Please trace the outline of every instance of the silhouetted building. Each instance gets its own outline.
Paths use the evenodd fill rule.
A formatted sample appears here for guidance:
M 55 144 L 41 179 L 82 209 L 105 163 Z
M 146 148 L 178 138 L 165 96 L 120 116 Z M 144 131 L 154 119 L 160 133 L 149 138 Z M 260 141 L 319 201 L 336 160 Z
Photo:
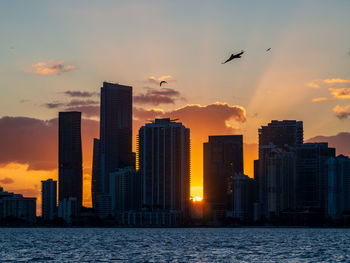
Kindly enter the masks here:
M 234 174 L 239 173 L 237 174 L 243 173 L 243 135 L 227 135 L 225 136 L 209 136 L 209 141 L 203 144 L 204 149 L 203 153 L 204 179 L 204 194 L 205 210 L 204 214 L 207 220 L 214 221 L 221 221 L 226 215 L 226 211 L 233 212 L 233 198 L 232 179 Z
M 119 168 L 134 166 L 134 155 L 132 152 L 132 87 L 104 82 L 101 91 L 100 129 L 100 143 L 99 152 L 100 156 L 99 189 L 100 193 L 105 197 L 102 198 L 98 195 L 99 204 L 97 210 L 101 218 L 109 210 L 111 213 L 111 207 L 109 208 L 111 197 L 107 197 L 110 195 L 110 173 L 115 171 Z M 103 208 L 104 212 L 100 211 L 100 207 Z M 101 202 L 107 202 L 102 204 Z
M 254 209 L 259 213 L 261 212 L 261 217 L 269 217 L 268 210 L 268 195 L 269 189 L 268 182 L 266 162 L 261 160 L 266 160 L 266 155 L 271 155 L 271 150 L 277 147 L 284 147 L 295 148 L 303 144 L 303 122 L 294 120 L 285 120 L 281 121 L 273 120 L 267 126 L 263 126 L 258 130 L 259 134 L 259 161 L 255 165 L 255 171 L 254 173 L 257 180 L 256 182 L 258 186 L 259 198 L 259 204 L 260 208 Z M 270 200 L 274 196 L 273 192 L 277 193 L 270 187 Z M 275 215 L 279 213 L 280 209 L 276 207 L 277 211 L 270 213 Z M 292 171 L 290 171 L 288 177 L 289 178 L 291 177 Z M 272 207 L 272 203 L 270 203 L 270 207 Z
M 287 120 L 279 121 L 273 120 L 266 126 L 262 126 L 259 130 L 259 150 L 261 146 L 272 144 L 278 146 L 288 145 L 292 147 L 295 147 L 303 144 L 303 121 Z
M 142 183 L 140 173 L 136 171 L 134 167 L 128 167 L 119 169 L 115 172 L 111 172 L 111 189 L 112 205 L 113 215 L 118 216 L 120 212 L 131 211 L 141 211 Z
M 328 186 L 327 193 L 328 197 L 327 208 L 327 215 L 332 218 L 336 219 L 341 217 L 344 212 L 349 213 L 350 211 L 350 158 L 342 155 L 337 156 L 339 157 L 333 157 L 329 158 L 327 162 L 328 170 Z
M 150 222 L 154 222 L 152 218 L 158 222 L 165 222 L 164 215 L 171 217 L 179 214 L 186 217 L 189 215 L 190 189 L 190 130 L 178 122 L 173 121 L 168 118 L 158 119 L 140 128 L 138 139 L 138 159 L 139 167 L 142 177 L 142 202 L 144 210 L 154 213 L 148 216 Z
M 49 179 L 45 181 L 41 181 L 42 183 L 42 218 L 46 220 L 53 220 L 57 215 L 57 181 L 50 179 Z
M 67 223 L 72 223 L 72 220 L 78 216 L 81 208 L 79 207 L 78 202 L 76 197 L 70 197 L 59 201 L 58 212 L 58 217 L 62 218 Z
M 21 219 L 27 222 L 34 223 L 36 219 L 36 198 L 32 198 L 24 197 L 20 194 L 16 194 L 4 191 L 2 187 L 0 187 L 0 220 L 3 220 L 7 218 L 14 218 Z
M 93 155 L 92 174 L 91 188 L 92 200 L 92 205 L 96 212 L 97 209 L 98 199 L 98 195 L 100 192 L 100 180 L 99 182 L 100 176 L 100 143 L 99 139 L 94 138 L 93 149 Z
M 59 202 L 73 197 L 77 199 L 77 204 L 79 210 L 82 205 L 82 152 L 81 129 L 81 112 L 60 112 L 59 115 Z
M 233 177 L 233 200 L 232 217 L 237 218 L 243 221 L 248 221 L 252 220 L 253 213 L 254 189 L 254 179 L 250 178 L 242 173 L 236 173 Z
M 296 206 L 300 209 L 319 209 L 324 213 L 327 206 L 328 192 L 328 172 L 327 163 L 328 159 L 335 156 L 335 148 L 328 148 L 328 143 L 307 143 L 297 147 L 296 174 Z
M 279 217 L 281 212 L 287 210 L 295 209 L 295 193 L 296 173 L 295 169 L 296 161 L 295 147 L 281 146 L 268 145 L 270 146 L 264 146 L 260 149 L 266 154 L 262 154 L 262 158 L 258 161 L 262 163 L 263 173 L 266 177 L 266 201 L 265 205 L 266 211 L 266 216 L 271 219 L 275 217 Z

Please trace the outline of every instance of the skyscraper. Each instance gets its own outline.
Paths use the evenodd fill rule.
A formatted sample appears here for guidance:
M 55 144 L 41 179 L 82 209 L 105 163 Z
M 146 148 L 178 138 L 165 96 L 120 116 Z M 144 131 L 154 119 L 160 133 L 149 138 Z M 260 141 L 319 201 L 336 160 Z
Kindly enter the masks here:
M 92 174 L 91 188 L 92 200 L 92 204 L 94 209 L 97 210 L 98 199 L 98 195 L 100 191 L 100 180 L 99 182 L 100 176 L 100 140 L 95 138 L 94 137 L 93 150 L 93 155 Z
M 219 220 L 224 218 L 227 210 L 232 212 L 233 206 L 233 198 L 232 179 L 235 174 L 243 174 L 243 135 L 227 135 L 225 136 L 209 136 L 209 141 L 203 144 L 204 149 L 203 154 L 204 189 L 205 215 L 209 220 Z
M 328 193 L 328 172 L 327 163 L 328 159 L 335 156 L 335 148 L 328 148 L 328 143 L 307 143 L 297 148 L 296 173 L 296 207 L 302 209 L 308 208 L 315 209 L 320 209 L 324 212 L 326 212 Z
M 101 91 L 100 131 L 100 165 L 101 169 L 100 173 L 101 179 L 101 191 L 105 193 L 109 193 L 110 178 L 109 173 L 115 171 L 119 168 L 133 166 L 132 139 L 132 87 L 104 82 Z
M 266 201 L 265 205 L 267 212 L 266 216 L 271 219 L 275 217 L 279 217 L 281 212 L 286 210 L 295 209 L 295 166 L 296 162 L 295 151 L 295 147 L 283 146 L 267 145 L 262 147 L 264 153 L 259 161 L 264 169 L 262 173 L 266 175 Z
M 328 185 L 327 194 L 328 198 L 327 203 L 327 215 L 333 218 L 337 218 L 341 217 L 343 212 L 349 213 L 350 209 L 350 158 L 343 155 L 338 156 L 329 158 L 327 162 L 328 172 Z
M 261 146 L 272 144 L 278 146 L 288 145 L 292 147 L 295 147 L 303 144 L 303 122 L 294 120 L 285 120 L 281 121 L 273 120 L 266 126 L 262 126 L 259 130 L 259 150 Z
M 142 201 L 144 209 L 156 213 L 159 211 L 170 213 L 178 213 L 185 217 L 189 215 L 190 189 L 190 130 L 179 122 L 172 121 L 168 118 L 156 119 L 152 122 L 140 128 L 138 139 L 138 148 L 139 152 L 138 157 L 139 167 L 142 177 Z
M 120 168 L 134 166 L 134 155 L 132 152 L 132 87 L 104 82 L 101 88 L 100 132 L 100 137 L 98 150 L 96 147 L 96 156 L 98 151 L 99 157 L 99 171 L 95 170 L 98 175 L 94 177 L 98 183 L 98 194 L 94 196 L 95 202 L 97 199 L 97 209 L 98 215 L 102 218 L 112 214 L 110 182 L 111 178 L 110 174 Z
M 53 179 L 49 179 L 45 181 L 41 181 L 42 183 L 42 218 L 46 220 L 53 220 L 57 214 L 57 181 L 51 180 Z
M 79 209 L 82 205 L 82 153 L 81 130 L 81 112 L 60 112 L 59 115 L 59 201 L 73 197 L 77 199 L 77 202 Z
M 283 167 L 277 168 L 279 167 L 275 166 L 276 169 L 267 169 L 266 157 L 271 156 L 271 151 L 277 147 L 281 148 L 286 147 L 295 149 L 299 146 L 303 144 L 303 122 L 294 120 L 285 120 L 281 121 L 273 120 L 266 126 L 263 126 L 258 130 L 259 134 L 259 160 L 254 168 L 259 170 L 255 172 L 259 193 L 259 200 L 261 207 L 262 216 L 269 217 L 268 206 L 269 199 L 268 198 L 268 193 L 270 190 L 270 197 L 276 196 L 271 192 L 268 184 L 272 183 L 271 179 L 268 183 L 268 178 L 272 179 L 279 171 L 277 170 Z M 290 179 L 284 178 L 287 174 L 285 173 L 280 174 L 285 182 Z M 280 155 L 281 159 L 279 161 L 281 165 L 282 165 L 284 157 Z M 274 168 L 271 165 L 275 160 L 271 159 L 270 168 Z M 276 207 L 272 210 L 278 212 L 280 209 Z M 272 208 L 272 199 L 270 199 L 270 208 Z M 273 173 L 268 176 L 267 172 Z M 271 211 L 271 214 L 277 214 Z M 288 165 L 285 163 L 283 166 Z M 289 187 L 293 187 L 291 184 Z M 275 201 L 279 202 L 280 200 Z

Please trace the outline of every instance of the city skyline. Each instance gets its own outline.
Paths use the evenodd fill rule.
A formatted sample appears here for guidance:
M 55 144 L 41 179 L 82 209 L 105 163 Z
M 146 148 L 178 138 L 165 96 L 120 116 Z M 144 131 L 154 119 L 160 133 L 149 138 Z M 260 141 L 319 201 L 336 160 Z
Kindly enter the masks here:
M 93 138 L 99 138 L 99 88 L 103 81 L 117 82 L 134 87 L 133 110 L 133 151 L 136 152 L 136 135 L 139 128 L 149 119 L 160 117 L 179 118 L 182 123 L 191 130 L 192 149 L 191 156 L 192 195 L 201 195 L 203 171 L 202 154 L 202 143 L 207 141 L 209 135 L 243 134 L 244 150 L 244 173 L 253 178 L 253 161 L 257 156 L 258 129 L 272 120 L 285 120 L 292 119 L 304 121 L 304 141 L 324 141 L 337 148 L 337 154 L 349 155 L 350 124 L 349 119 L 350 78 L 348 70 L 350 63 L 350 38 L 347 33 L 349 2 L 313 1 L 278 4 L 274 0 L 264 3 L 254 2 L 249 4 L 224 2 L 220 7 L 206 1 L 201 7 L 189 2 L 176 5 L 168 1 L 148 3 L 134 2 L 126 4 L 105 1 L 101 4 L 88 3 L 82 7 L 82 2 L 58 4 L 39 2 L 19 6 L 14 2 L 0 4 L 0 28 L 4 36 L 0 42 L 0 86 L 2 94 L 0 101 L 0 141 L 5 150 L 0 152 L 0 185 L 8 191 L 22 193 L 26 196 L 40 197 L 40 181 L 50 178 L 58 179 L 57 161 L 58 157 L 57 144 L 58 121 L 56 112 L 68 110 L 82 111 L 82 130 L 84 194 L 83 203 L 87 206 L 91 205 L 90 189 L 93 145 Z M 245 49 L 242 59 L 221 66 L 227 55 Z M 232 9 L 241 10 L 234 16 L 230 15 Z M 168 82 L 159 87 L 161 79 Z M 258 26 L 255 19 L 263 21 Z M 142 24 L 146 30 L 137 29 Z M 15 9 L 18 16 L 12 16 Z M 267 47 L 272 49 L 266 54 Z

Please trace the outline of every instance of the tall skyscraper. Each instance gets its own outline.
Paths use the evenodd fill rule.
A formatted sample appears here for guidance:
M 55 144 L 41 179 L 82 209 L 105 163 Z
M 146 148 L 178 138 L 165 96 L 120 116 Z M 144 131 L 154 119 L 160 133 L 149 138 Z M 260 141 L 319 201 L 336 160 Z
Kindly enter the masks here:
M 203 145 L 204 147 L 203 155 L 204 189 L 205 215 L 209 220 L 219 220 L 224 218 L 227 210 L 232 212 L 233 206 L 233 198 L 232 179 L 235 174 L 243 174 L 243 135 L 227 135 L 225 136 L 209 136 L 209 141 Z
M 152 122 L 140 128 L 138 139 L 138 148 L 139 152 L 138 157 L 139 169 L 142 176 L 142 195 L 143 207 L 149 211 L 157 213 L 159 211 L 171 213 L 180 213 L 185 217 L 189 215 L 190 189 L 190 130 L 179 122 L 172 121 L 168 118 L 156 119 Z
M 100 131 L 100 156 L 101 160 L 100 164 L 101 168 L 101 176 L 104 180 L 101 180 L 102 191 L 106 193 L 110 193 L 109 184 L 109 173 L 125 167 L 132 166 L 133 155 L 132 150 L 132 87 L 104 82 L 101 91 Z
M 77 199 L 77 202 L 79 209 L 82 205 L 82 152 L 81 129 L 81 112 L 60 112 L 59 115 L 59 201 L 73 197 Z
M 100 180 L 99 182 L 100 176 L 100 140 L 95 138 L 94 137 L 93 150 L 93 155 L 92 174 L 91 190 L 92 196 L 92 204 L 94 209 L 97 210 L 98 199 L 98 195 L 100 191 Z
M 42 218 L 46 220 L 53 220 L 57 214 L 57 181 L 51 180 L 53 179 L 49 179 L 45 181 L 41 181 L 42 183 Z

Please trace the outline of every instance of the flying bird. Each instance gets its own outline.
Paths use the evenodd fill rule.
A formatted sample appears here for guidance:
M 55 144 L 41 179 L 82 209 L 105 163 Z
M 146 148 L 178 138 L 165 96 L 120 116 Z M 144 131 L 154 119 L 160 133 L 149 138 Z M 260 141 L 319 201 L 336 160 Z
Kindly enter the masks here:
M 167 81 L 162 81 L 161 80 L 160 85 L 161 88 L 162 84 L 167 83 Z
M 241 58 L 241 55 L 245 52 L 242 50 L 241 52 L 236 54 L 232 54 L 229 59 L 228 58 L 225 62 L 221 63 L 224 64 L 236 58 Z
M 270 51 L 271 49 L 272 48 L 268 48 L 267 50 L 266 48 L 266 51 Z

